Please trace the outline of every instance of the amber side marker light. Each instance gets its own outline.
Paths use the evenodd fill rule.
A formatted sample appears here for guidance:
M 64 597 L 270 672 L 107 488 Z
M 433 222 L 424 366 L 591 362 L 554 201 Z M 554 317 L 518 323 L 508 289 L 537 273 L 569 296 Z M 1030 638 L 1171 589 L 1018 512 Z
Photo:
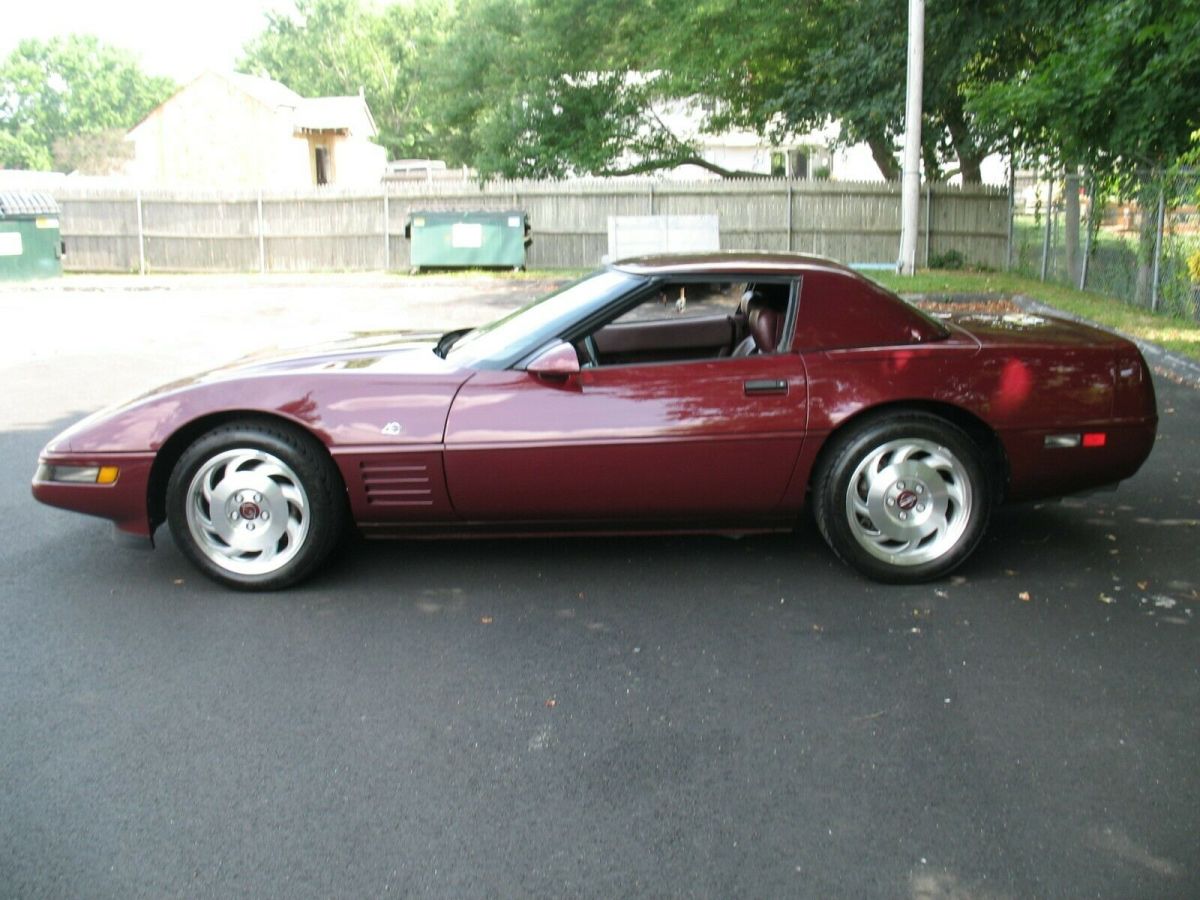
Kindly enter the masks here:
M 119 477 L 119 466 L 66 466 L 41 463 L 38 468 L 35 480 L 40 482 L 51 483 L 90 484 L 110 485 L 115 484 Z

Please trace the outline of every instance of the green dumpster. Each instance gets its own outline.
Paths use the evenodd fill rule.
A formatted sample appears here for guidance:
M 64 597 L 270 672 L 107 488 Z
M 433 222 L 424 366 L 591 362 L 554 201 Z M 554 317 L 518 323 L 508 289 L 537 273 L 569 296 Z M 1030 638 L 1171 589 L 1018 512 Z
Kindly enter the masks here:
M 60 206 L 51 196 L 42 193 L 18 191 L 0 192 L 0 281 L 53 277 L 62 275 L 62 259 L 63 247 L 60 228 Z
M 404 234 L 410 241 L 410 265 L 415 273 L 424 267 L 444 268 L 457 267 L 504 267 L 520 270 L 526 266 L 526 249 L 531 242 L 528 215 L 522 211 L 414 211 L 409 214 Z

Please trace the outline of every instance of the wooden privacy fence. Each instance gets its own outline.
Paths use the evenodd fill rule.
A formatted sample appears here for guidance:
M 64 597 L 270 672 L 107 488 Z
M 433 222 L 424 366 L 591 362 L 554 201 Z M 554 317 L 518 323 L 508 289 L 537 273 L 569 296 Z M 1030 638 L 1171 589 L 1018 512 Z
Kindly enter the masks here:
M 62 234 L 67 246 L 65 269 L 76 271 L 153 272 L 285 272 L 408 269 L 409 247 L 403 233 L 410 211 L 523 209 L 529 213 L 534 237 L 527 263 L 534 268 L 590 268 L 606 254 L 608 216 L 718 215 L 722 248 L 816 253 L 853 264 L 892 264 L 898 255 L 900 222 L 899 184 L 761 180 L 670 182 L 646 179 L 549 182 L 430 183 L 400 184 L 369 190 L 326 187 L 300 192 L 212 192 L 63 186 L 55 193 L 62 207 Z M 1008 198 L 1003 189 L 935 186 L 923 189 L 919 257 L 926 261 L 955 250 L 968 263 L 1003 269 L 1008 249 Z

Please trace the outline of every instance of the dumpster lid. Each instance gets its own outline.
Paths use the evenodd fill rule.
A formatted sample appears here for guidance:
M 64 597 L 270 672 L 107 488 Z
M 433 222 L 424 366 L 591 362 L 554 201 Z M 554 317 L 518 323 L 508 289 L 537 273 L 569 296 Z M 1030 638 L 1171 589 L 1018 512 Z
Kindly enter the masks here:
M 0 191 L 0 218 L 12 218 L 20 216 L 59 215 L 61 211 L 60 207 L 56 200 L 48 194 L 39 192 L 21 191 Z
M 449 221 L 483 220 L 489 223 L 503 219 L 507 221 L 510 217 L 520 217 L 524 219 L 528 217 L 528 211 L 517 209 L 451 209 L 429 210 L 411 209 L 408 214 L 409 222 L 415 217 L 427 218 L 440 224 Z

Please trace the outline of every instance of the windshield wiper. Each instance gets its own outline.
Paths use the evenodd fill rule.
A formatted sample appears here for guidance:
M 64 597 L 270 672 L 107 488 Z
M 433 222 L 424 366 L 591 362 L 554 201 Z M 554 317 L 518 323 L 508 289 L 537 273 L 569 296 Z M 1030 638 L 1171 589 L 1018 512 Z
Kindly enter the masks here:
M 434 349 L 435 354 L 444 359 L 448 352 L 459 339 L 474 329 L 470 328 L 465 328 L 450 331 L 442 335 L 438 341 Z

